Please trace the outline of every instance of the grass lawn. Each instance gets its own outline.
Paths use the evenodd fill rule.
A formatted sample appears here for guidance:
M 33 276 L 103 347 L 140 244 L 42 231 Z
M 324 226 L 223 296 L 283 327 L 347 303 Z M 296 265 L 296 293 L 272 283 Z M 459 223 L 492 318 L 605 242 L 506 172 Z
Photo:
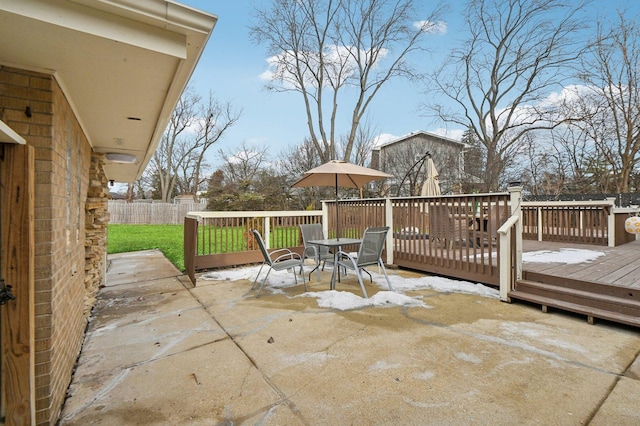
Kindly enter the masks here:
M 154 249 L 160 249 L 168 259 L 181 271 L 185 271 L 184 260 L 183 225 L 150 225 L 108 224 L 108 254 Z
M 184 225 L 170 225 L 108 224 L 108 245 L 107 250 L 109 254 L 155 249 L 159 249 L 179 270 L 184 272 Z M 210 234 L 206 228 L 201 229 L 205 243 L 207 252 L 199 254 L 225 253 L 236 252 L 247 250 L 247 243 L 243 233 L 247 230 L 243 227 L 231 227 L 223 229 L 216 229 Z M 273 229 L 271 247 L 276 248 L 289 247 L 298 245 L 300 240 L 298 227 L 278 227 Z M 201 252 L 203 248 L 199 247 L 197 251 Z

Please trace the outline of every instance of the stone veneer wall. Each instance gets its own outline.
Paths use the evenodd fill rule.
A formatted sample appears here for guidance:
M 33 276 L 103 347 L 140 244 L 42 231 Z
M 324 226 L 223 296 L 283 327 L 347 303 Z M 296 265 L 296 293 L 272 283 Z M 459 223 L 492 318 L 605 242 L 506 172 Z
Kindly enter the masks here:
M 108 204 L 109 193 L 108 189 L 108 181 L 103 168 L 104 154 L 93 152 L 91 159 L 91 166 L 89 172 L 89 185 L 85 209 L 86 213 L 85 226 L 86 233 L 85 252 L 85 286 L 86 290 L 84 311 L 85 317 L 89 316 L 96 300 L 97 293 L 105 281 L 107 246 L 107 226 L 109 221 Z
M 52 75 L 0 66 L 0 109 L 5 119 L 35 150 L 35 307 L 35 347 L 36 423 L 43 425 L 55 424 L 58 419 L 81 347 L 88 318 L 97 291 L 104 279 L 105 267 L 107 207 L 106 182 L 99 153 L 94 154 L 62 90 Z M 25 113 L 28 106 L 31 113 Z

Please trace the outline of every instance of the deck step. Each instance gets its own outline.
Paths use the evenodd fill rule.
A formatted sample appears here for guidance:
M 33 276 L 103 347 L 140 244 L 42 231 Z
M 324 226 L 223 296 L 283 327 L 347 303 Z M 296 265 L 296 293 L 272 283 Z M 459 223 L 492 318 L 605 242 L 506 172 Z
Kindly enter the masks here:
M 557 285 L 528 280 L 519 280 L 515 286 L 515 290 L 542 296 L 550 297 L 569 302 L 601 309 L 609 310 L 630 315 L 635 315 L 640 317 L 640 301 L 633 295 L 614 295 L 587 290 L 557 286 Z
M 634 298 L 624 298 L 603 294 L 563 287 L 526 280 L 521 280 L 516 283 L 515 290 L 509 293 L 509 297 L 539 304 L 545 308 L 551 307 L 586 315 L 591 323 L 594 317 L 634 326 L 640 327 L 640 302 Z
M 523 276 L 524 281 L 528 281 L 549 284 L 559 288 L 574 289 L 598 294 L 607 295 L 640 302 L 640 289 L 626 286 L 620 286 L 613 284 L 606 284 L 589 281 L 568 278 L 560 276 L 546 274 L 538 272 L 524 271 Z

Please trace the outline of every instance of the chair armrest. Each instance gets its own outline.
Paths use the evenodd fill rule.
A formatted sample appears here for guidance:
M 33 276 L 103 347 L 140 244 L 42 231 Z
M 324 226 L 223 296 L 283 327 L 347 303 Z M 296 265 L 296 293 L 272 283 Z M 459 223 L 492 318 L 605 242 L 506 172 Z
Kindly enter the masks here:
M 338 251 L 336 254 L 337 258 L 338 256 L 338 261 L 342 260 L 341 259 L 341 257 L 348 258 L 355 266 L 357 263 L 357 257 L 352 255 L 351 253 L 342 251 Z
M 269 256 L 273 259 L 274 258 L 272 257 L 278 253 L 284 252 L 285 256 L 287 254 L 293 253 L 290 249 L 286 248 L 283 248 L 279 249 L 273 250 L 269 252 Z M 281 256 L 283 256 L 283 254 L 279 254 L 275 257 L 277 258 Z
M 299 254 L 287 249 L 276 250 L 281 251 L 286 250 L 289 252 L 280 255 L 271 261 L 275 263 L 284 259 L 298 259 L 302 260 L 302 258 Z
M 313 258 L 316 259 L 319 257 L 318 247 L 314 246 L 308 246 L 304 248 L 303 255 L 307 257 L 308 257 L 306 253 L 307 253 L 307 250 L 311 250 L 313 253 Z

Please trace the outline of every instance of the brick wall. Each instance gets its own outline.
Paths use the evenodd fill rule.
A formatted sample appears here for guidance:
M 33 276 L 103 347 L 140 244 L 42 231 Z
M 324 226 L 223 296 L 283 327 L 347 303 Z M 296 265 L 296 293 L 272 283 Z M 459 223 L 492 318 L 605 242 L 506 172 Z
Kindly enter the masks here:
M 107 191 L 100 155 L 94 154 L 60 87 L 53 76 L 0 66 L 0 112 L 5 122 L 35 147 L 36 163 L 35 212 L 35 324 L 36 424 L 56 424 L 71 377 L 74 365 L 80 350 L 89 313 L 97 291 L 104 278 L 104 254 L 106 249 Z

